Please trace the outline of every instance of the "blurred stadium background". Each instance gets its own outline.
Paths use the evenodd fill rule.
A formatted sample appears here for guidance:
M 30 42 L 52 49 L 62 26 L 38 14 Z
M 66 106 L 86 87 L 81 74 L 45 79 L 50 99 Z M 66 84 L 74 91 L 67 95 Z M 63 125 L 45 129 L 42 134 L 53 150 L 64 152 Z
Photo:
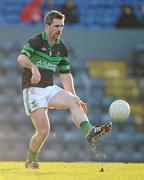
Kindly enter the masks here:
M 90 149 L 85 139 L 79 129 L 75 128 L 71 120 L 69 111 L 57 110 L 49 111 L 49 117 L 51 121 L 51 132 L 48 139 L 45 144 L 40 156 L 40 160 L 47 161 L 99 161 L 144 162 L 144 80 L 144 29 L 127 29 L 119 30 L 114 27 L 115 22 L 120 12 L 120 6 L 125 3 L 129 3 L 133 5 L 138 16 L 139 14 L 139 7 L 144 1 L 140 0 L 75 0 L 79 7 L 81 20 L 78 25 L 66 26 L 63 35 L 64 40 L 66 41 L 70 49 L 71 63 L 77 92 L 81 99 L 88 103 L 88 117 L 93 124 L 98 123 L 103 123 L 111 120 L 108 113 L 108 109 L 113 100 L 118 99 L 123 99 L 129 102 L 131 109 L 131 116 L 124 122 L 113 122 L 113 129 L 111 135 L 103 139 L 99 142 L 97 155 L 92 154 Z M 13 160 L 18 161 L 25 160 L 29 140 L 34 130 L 30 120 L 26 117 L 22 100 L 21 83 L 20 75 L 21 69 L 16 60 L 21 48 L 30 36 L 43 30 L 43 24 L 33 25 L 23 24 L 19 22 L 19 14 L 25 3 L 31 0 L 1 0 L 0 7 L 0 101 L 0 160 Z M 56 0 L 59 6 L 64 0 Z M 57 76 L 55 81 L 60 85 L 59 77 Z

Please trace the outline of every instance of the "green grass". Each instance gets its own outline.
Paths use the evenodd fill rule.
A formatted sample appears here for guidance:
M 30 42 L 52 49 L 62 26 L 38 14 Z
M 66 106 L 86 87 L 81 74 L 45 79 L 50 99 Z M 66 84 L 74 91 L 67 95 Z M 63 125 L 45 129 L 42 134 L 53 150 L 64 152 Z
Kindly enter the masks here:
M 41 162 L 40 165 L 40 169 L 34 170 L 30 169 L 26 169 L 24 166 L 24 162 L 0 162 L 0 180 L 140 180 L 144 179 L 144 164 L 142 163 L 78 163 L 56 162 Z M 105 170 L 102 172 L 98 171 L 102 168 Z

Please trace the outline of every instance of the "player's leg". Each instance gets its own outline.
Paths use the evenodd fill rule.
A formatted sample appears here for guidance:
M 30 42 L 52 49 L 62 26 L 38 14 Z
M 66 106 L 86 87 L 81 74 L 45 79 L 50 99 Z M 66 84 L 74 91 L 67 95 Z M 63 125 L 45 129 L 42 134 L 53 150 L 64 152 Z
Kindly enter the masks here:
M 71 112 L 73 121 L 76 126 L 80 128 L 81 128 L 82 131 L 87 138 L 90 143 L 92 144 L 93 148 L 95 148 L 94 146 L 95 142 L 94 138 L 96 137 L 100 137 L 100 136 L 108 134 L 111 130 L 112 126 L 112 124 L 113 123 L 109 122 L 103 125 L 99 126 L 92 126 L 89 121 L 86 114 L 84 112 L 81 108 L 79 101 L 79 98 L 75 96 L 71 93 L 63 90 L 64 91 L 62 91 L 58 93 L 50 100 L 49 105 L 50 107 L 61 108 L 69 108 Z
M 75 96 L 71 93 L 63 90 L 61 91 L 54 96 L 49 102 L 49 107 L 53 107 L 59 109 L 70 109 L 72 115 L 72 119 L 74 123 L 77 127 L 79 127 L 81 122 L 86 121 L 88 122 L 88 119 L 86 115 L 82 110 L 80 106 L 78 97 Z
M 37 161 L 38 155 L 39 152 L 46 139 L 48 136 L 50 129 L 50 125 L 48 117 L 46 108 L 39 108 L 31 113 L 31 118 L 36 131 L 35 130 L 35 134 L 32 137 L 30 141 L 29 148 L 28 156 L 27 159 L 26 163 L 26 167 L 31 168 L 38 168 L 38 166 L 39 166 Z

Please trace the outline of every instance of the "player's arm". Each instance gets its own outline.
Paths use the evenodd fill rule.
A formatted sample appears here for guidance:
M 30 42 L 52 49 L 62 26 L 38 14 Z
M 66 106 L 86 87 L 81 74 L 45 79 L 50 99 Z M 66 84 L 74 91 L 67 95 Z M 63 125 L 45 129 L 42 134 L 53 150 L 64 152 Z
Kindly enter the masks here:
M 31 78 L 31 82 L 32 84 L 36 84 L 40 81 L 41 77 L 40 73 L 36 65 L 30 61 L 30 59 L 26 56 L 28 55 L 22 54 L 19 55 L 17 60 L 20 65 L 25 68 L 31 69 L 32 77 Z
M 36 84 L 41 80 L 41 76 L 39 71 L 36 65 L 31 61 L 31 57 L 32 57 L 34 52 L 36 51 L 34 50 L 38 48 L 36 47 L 40 44 L 37 41 L 39 40 L 36 38 L 31 38 L 23 48 L 19 55 L 17 60 L 23 68 L 27 68 L 31 70 L 32 75 L 31 78 L 31 82 L 32 84 Z
M 67 47 L 65 47 L 64 50 L 64 55 L 63 59 L 58 66 L 59 67 L 60 77 L 62 84 L 65 90 L 70 92 L 76 96 L 77 96 L 76 93 L 74 86 L 73 76 L 72 76 L 70 68 L 70 64 L 68 52 Z M 81 106 L 81 107 L 86 114 L 87 112 L 87 104 L 83 102 L 83 101 L 79 99 L 79 103 Z
M 75 95 L 76 95 L 76 92 L 74 86 L 73 77 L 71 73 L 68 73 L 64 74 L 60 74 L 60 78 L 63 86 L 65 90 L 70 92 Z
M 35 64 L 32 63 L 26 55 L 22 54 L 21 53 L 18 57 L 17 61 L 19 62 L 21 66 L 29 69 L 36 68 L 37 68 Z

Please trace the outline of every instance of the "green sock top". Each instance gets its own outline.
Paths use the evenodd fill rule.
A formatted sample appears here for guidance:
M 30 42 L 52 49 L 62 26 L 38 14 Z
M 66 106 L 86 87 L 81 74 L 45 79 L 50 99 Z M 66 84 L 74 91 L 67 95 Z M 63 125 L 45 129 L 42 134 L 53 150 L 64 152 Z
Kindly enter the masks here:
M 37 161 L 37 153 L 35 153 L 29 149 L 28 156 L 28 160 L 31 161 Z
M 86 137 L 89 132 L 93 127 L 88 121 L 83 121 L 80 125 L 81 130 Z

